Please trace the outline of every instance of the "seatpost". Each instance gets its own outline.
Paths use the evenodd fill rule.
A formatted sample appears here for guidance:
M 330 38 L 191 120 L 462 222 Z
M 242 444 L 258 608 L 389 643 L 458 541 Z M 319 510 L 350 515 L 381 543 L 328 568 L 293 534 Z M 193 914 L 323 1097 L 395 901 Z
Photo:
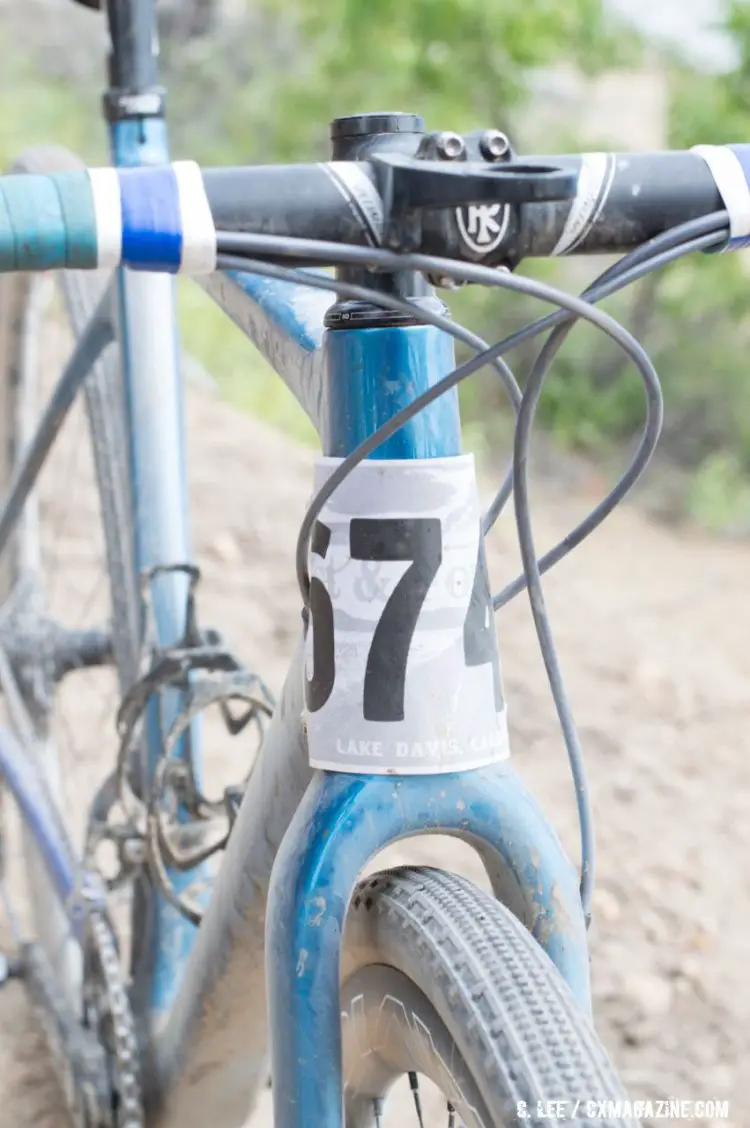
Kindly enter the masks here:
M 155 0 L 107 0 L 106 6 L 111 45 L 108 62 L 109 89 L 104 96 L 105 113 L 110 122 L 130 118 L 163 117 L 164 91 L 158 84 L 158 62 L 159 48 Z

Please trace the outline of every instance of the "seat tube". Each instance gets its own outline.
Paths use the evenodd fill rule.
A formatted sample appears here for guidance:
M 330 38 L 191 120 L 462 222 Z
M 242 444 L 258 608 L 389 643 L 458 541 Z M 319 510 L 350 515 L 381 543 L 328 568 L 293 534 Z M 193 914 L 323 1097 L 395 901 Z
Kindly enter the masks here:
M 152 567 L 188 563 L 191 559 L 184 450 L 184 413 L 177 331 L 176 285 L 173 276 L 120 269 L 117 283 L 118 321 L 129 454 L 134 562 L 137 575 Z M 110 87 L 104 98 L 113 164 L 123 167 L 164 164 L 169 161 L 167 129 L 163 114 L 163 94 L 157 83 L 158 46 L 154 0 L 106 0 L 111 42 L 109 66 Z M 195 936 L 195 927 L 144 880 L 135 891 L 133 971 L 138 1004 L 157 1027 L 173 1000 Z M 171 572 L 153 579 L 151 596 L 158 646 L 173 646 L 184 637 L 188 586 L 185 574 Z M 167 689 L 159 704 L 152 699 L 147 716 L 143 771 L 146 790 L 163 748 L 163 735 L 182 708 L 182 693 Z M 199 771 L 197 729 L 195 723 L 174 749 L 177 756 L 192 755 Z M 206 876 L 195 872 L 171 875 L 177 889 Z

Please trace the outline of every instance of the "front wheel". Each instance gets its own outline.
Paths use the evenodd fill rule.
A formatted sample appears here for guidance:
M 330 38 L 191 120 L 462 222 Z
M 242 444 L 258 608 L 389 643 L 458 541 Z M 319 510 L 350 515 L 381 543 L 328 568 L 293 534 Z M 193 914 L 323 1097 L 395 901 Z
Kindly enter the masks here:
M 586 1115 L 586 1102 L 625 1099 L 625 1094 L 591 1024 L 544 951 L 506 907 L 458 876 L 428 868 L 402 867 L 361 881 L 349 910 L 342 968 L 342 1011 L 346 1128 L 446 1128 L 497 1128 L 511 1124 L 540 1125 L 546 1120 L 539 1102 L 564 1101 L 567 1114 L 577 1125 L 594 1124 Z M 597 1126 L 633 1124 L 631 1120 L 596 1118 Z

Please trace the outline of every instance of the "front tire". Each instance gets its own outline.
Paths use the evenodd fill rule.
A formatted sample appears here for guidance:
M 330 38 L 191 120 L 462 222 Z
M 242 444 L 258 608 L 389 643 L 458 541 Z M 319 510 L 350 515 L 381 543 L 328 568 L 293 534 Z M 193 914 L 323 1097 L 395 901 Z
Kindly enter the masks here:
M 395 1096 L 390 1120 L 388 1095 L 398 1078 L 409 1073 L 423 1074 L 443 1095 L 424 1125 L 446 1125 L 446 1104 L 452 1105 L 465 1128 L 498 1128 L 509 1124 L 542 1125 L 537 1102 L 565 1101 L 570 1115 L 577 1101 L 624 1100 L 625 1094 L 589 1020 L 541 947 L 507 908 L 460 877 L 430 868 L 402 867 L 364 880 L 357 888 L 347 922 L 342 972 L 342 1009 L 346 1128 L 418 1124 L 411 1094 L 400 1104 Z M 597 1126 L 633 1124 L 621 1119 L 596 1120 Z M 593 1125 L 580 1108 L 574 1122 Z M 380 1102 L 386 1102 L 379 1121 L 375 1114 Z

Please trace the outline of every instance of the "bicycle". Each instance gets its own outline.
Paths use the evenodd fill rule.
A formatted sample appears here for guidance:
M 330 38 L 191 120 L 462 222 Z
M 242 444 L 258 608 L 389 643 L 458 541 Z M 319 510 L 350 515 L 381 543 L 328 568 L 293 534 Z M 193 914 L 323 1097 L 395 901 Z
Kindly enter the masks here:
M 385 1126 L 391 1085 L 407 1076 L 417 1123 L 424 1124 L 420 1074 L 441 1088 L 448 1125 L 541 1124 L 544 1101 L 562 1101 L 576 1124 L 599 1119 L 587 1102 L 610 1100 L 608 1125 L 637 1119 L 591 1026 L 586 932 L 593 879 L 593 831 L 580 752 L 544 607 L 539 577 L 601 523 L 643 471 L 658 439 L 662 410 L 658 379 L 641 345 L 594 303 L 647 273 L 693 251 L 741 247 L 750 237 L 750 158 L 744 146 L 659 154 L 589 154 L 519 160 L 501 132 L 427 133 L 415 114 L 367 114 L 334 121 L 330 163 L 203 170 L 168 158 L 162 91 L 156 79 L 154 0 L 109 0 L 110 88 L 104 99 L 114 168 L 89 170 L 60 149 L 31 150 L 0 183 L 0 350 L 3 400 L 0 679 L 9 721 L 0 731 L 0 775 L 20 812 L 35 930 L 5 972 L 23 976 L 56 1052 L 71 1114 L 80 1126 L 240 1125 L 267 1076 L 268 1024 L 276 1128 Z M 296 566 L 302 597 L 302 635 L 278 704 L 217 633 L 198 625 L 198 578 L 188 544 L 179 360 L 174 331 L 174 273 L 191 273 L 272 362 L 318 427 L 324 453 L 298 541 Z M 561 544 L 537 561 L 529 518 L 526 463 L 536 403 L 556 350 L 581 317 L 595 324 L 627 351 L 645 383 L 648 416 L 635 457 L 615 488 Z M 583 844 L 580 881 L 548 822 L 509 766 L 506 712 L 492 612 L 526 587 L 576 784 Z M 45 517 L 36 482 L 78 392 L 85 400 L 106 552 L 110 626 L 71 628 L 48 617 L 42 571 Z M 82 846 L 76 851 L 63 809 L 54 702 L 65 675 L 101 667 L 114 668 L 119 689 L 116 762 L 107 776 L 99 763 Z M 486 515 L 480 515 L 472 458 L 462 454 L 456 386 L 486 364 L 494 365 L 517 413 L 513 466 Z M 523 292 L 561 308 L 491 347 L 449 319 L 434 290 L 463 282 Z M 473 844 L 488 870 L 494 897 L 446 871 L 408 866 L 361 879 L 367 861 L 396 839 L 438 831 Z M 255 727 L 263 740 L 249 777 L 211 801 L 200 776 L 200 715 L 213 703 L 233 734 Z M 55 271 L 77 343 L 44 410 L 37 407 L 36 354 L 44 309 L 35 275 Z M 524 257 L 597 252 L 625 255 L 578 299 L 512 273 Z M 525 575 L 491 597 L 482 540 L 513 494 Z M 522 394 L 503 358 L 515 345 L 548 334 Z M 123 888 L 129 896 L 131 958 L 126 972 L 112 904 Z M 455 368 L 454 339 L 476 354 Z M 104 846 L 114 851 L 114 869 L 99 861 Z M 225 859 L 214 877 L 208 865 L 222 849 Z

